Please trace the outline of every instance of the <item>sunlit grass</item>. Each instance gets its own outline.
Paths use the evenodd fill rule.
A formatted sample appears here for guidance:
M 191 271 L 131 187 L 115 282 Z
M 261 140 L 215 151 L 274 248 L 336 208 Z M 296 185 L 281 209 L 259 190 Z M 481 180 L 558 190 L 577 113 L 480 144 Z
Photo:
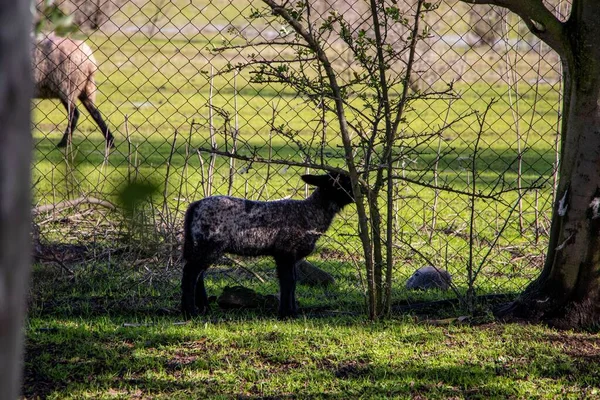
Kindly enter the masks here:
M 595 398 L 598 394 L 597 360 L 586 356 L 597 352 L 599 344 L 595 335 L 559 333 L 547 328 L 513 325 L 455 326 L 439 327 L 417 323 L 409 318 L 379 323 L 370 323 L 362 318 L 346 317 L 279 322 L 273 319 L 241 314 L 236 319 L 225 321 L 215 318 L 176 326 L 172 318 L 129 319 L 120 317 L 96 317 L 79 320 L 64 318 L 30 320 L 27 333 L 24 395 L 28 397 L 39 396 L 52 399 L 83 398 L 234 398 L 244 397 L 301 398 L 485 398 Z
M 66 123 L 65 112 L 57 101 L 38 101 L 34 109 L 35 165 L 33 171 L 35 203 L 52 203 L 84 194 L 115 201 L 118 190 L 127 179 L 149 179 L 160 188 L 155 204 L 165 202 L 177 210 L 179 219 L 187 203 L 204 195 L 203 184 L 207 179 L 209 155 L 196 153 L 195 148 L 209 148 L 209 75 L 211 64 L 218 72 L 228 60 L 211 52 L 211 43 L 219 39 L 211 30 L 186 39 L 182 36 L 149 38 L 141 33 L 128 36 L 120 33 L 96 34 L 89 38 L 100 66 L 98 77 L 98 105 L 116 136 L 116 147 L 105 161 L 102 136 L 84 110 L 69 153 L 55 148 Z M 548 228 L 547 213 L 550 206 L 558 98 L 556 87 L 547 84 L 533 85 L 521 81 L 518 96 L 520 115 L 516 120 L 513 111 L 516 97 L 505 84 L 458 82 L 454 90 L 461 95 L 451 103 L 444 99 L 414 101 L 407 112 L 397 153 L 419 140 L 408 137 L 435 132 L 447 122 L 476 111 L 482 112 L 490 101 L 495 101 L 484 127 L 476 160 L 476 192 L 487 193 L 493 187 L 515 188 L 518 168 L 517 121 L 521 142 L 522 178 L 525 185 L 535 184 L 540 190 L 524 194 L 523 233 L 518 228 L 518 211 L 511 212 L 518 197 L 517 190 L 503 195 L 503 204 L 490 200 L 477 200 L 474 226 L 475 268 L 485 258 L 489 245 L 501 231 L 506 218 L 511 218 L 493 252 L 487 257 L 478 282 L 480 292 L 518 291 L 537 274 L 540 263 L 522 255 L 541 255 L 546 238 L 543 231 L 536 236 L 535 226 Z M 214 77 L 213 105 L 228 115 L 229 130 L 238 125 L 238 154 L 303 162 L 298 142 L 308 146 L 314 134 L 321 135 L 319 109 L 280 85 L 261 86 L 249 83 L 250 73 L 244 69 L 237 76 L 234 89 L 233 73 Z M 435 191 L 420 185 L 400 183 L 394 224 L 400 233 L 395 258 L 397 283 L 401 283 L 416 268 L 427 263 L 401 242 L 406 240 L 427 256 L 430 261 L 451 271 L 460 290 L 464 289 L 468 261 L 470 202 L 467 196 Z M 403 175 L 432 186 L 434 178 L 433 166 L 438 157 L 439 184 L 463 191 L 471 191 L 471 161 L 478 132 L 475 116 L 471 115 L 429 140 L 419 144 L 405 160 Z M 231 194 L 256 199 L 275 199 L 287 196 L 302 197 L 305 189 L 298 177 L 305 169 L 278 165 L 268 166 L 237 160 Z M 321 248 L 353 253 L 360 265 L 361 246 L 357 238 L 354 208 L 348 207 L 320 243 Z M 335 116 L 327 115 L 325 159 L 329 165 L 343 166 L 343 154 Z M 223 157 L 217 157 L 214 193 L 228 193 L 229 161 Z M 223 150 L 231 147 L 231 135 L 224 136 L 224 116 L 216 114 L 214 121 L 218 146 Z M 270 122 L 295 132 L 297 143 L 271 132 Z M 437 201 L 435 232 L 430 239 L 436 195 Z M 363 107 L 357 98 L 354 106 Z M 341 267 L 331 264 L 333 272 Z M 161 198 L 166 186 L 167 197 Z
M 151 201 L 153 209 L 133 232 L 123 232 L 122 213 L 101 211 L 90 214 L 66 211 L 63 218 L 38 218 L 45 242 L 85 244 L 90 260 L 69 264 L 48 262 L 34 266 L 27 330 L 24 394 L 27 398 L 443 398 L 598 398 L 597 354 L 600 344 L 595 335 L 560 333 L 541 327 L 513 325 L 460 326 L 454 318 L 465 312 L 456 301 L 428 316 L 440 327 L 416 322 L 426 317 L 394 313 L 394 319 L 375 323 L 366 321 L 364 271 L 361 245 L 356 235 L 356 212 L 353 206 L 344 209 L 308 260 L 336 277 L 336 284 L 327 288 L 298 287 L 297 294 L 302 316 L 296 321 L 279 322 L 271 311 L 223 311 L 213 305 L 211 315 L 182 325 L 179 315 L 180 283 L 179 253 L 161 235 L 180 235 L 182 213 L 189 202 L 203 197 L 210 156 L 195 149 L 210 147 L 209 102 L 211 66 L 214 73 L 212 104 L 220 113 L 213 118 L 219 149 L 231 149 L 231 129 L 238 125 L 238 154 L 303 162 L 299 144 L 308 145 L 315 135 L 322 135 L 320 108 L 281 85 L 252 85 L 250 71 L 218 75 L 229 62 L 241 60 L 239 53 L 216 54 L 211 50 L 228 39 L 227 26 L 245 26 L 253 2 L 128 1 L 111 19 L 114 27 L 87 37 L 99 64 L 97 104 L 116 137 L 116 148 L 106 157 L 100 132 L 84 109 L 70 151 L 55 149 L 67 122 L 61 104 L 47 100 L 34 102 L 34 203 L 46 204 L 87 195 L 117 203 L 119 190 L 127 180 L 150 180 L 160 188 Z M 499 77 L 506 72 L 502 51 L 458 50 L 471 69 L 453 86 L 458 98 L 446 99 L 414 101 L 406 113 L 395 155 L 414 147 L 398 173 L 423 185 L 399 181 L 396 192 L 393 291 L 394 306 L 456 297 L 454 292 L 406 292 L 404 282 L 416 268 L 430 262 L 451 272 L 459 295 L 467 290 L 466 268 L 470 261 L 479 273 L 475 286 L 478 294 L 516 293 L 539 274 L 547 241 L 557 126 L 558 84 L 531 80 L 531 65 L 543 61 L 542 71 L 552 68 L 536 54 L 522 54 L 528 66 L 517 66 L 524 75 L 516 93 Z M 303 198 L 306 190 L 299 177 L 305 168 L 237 161 L 231 194 L 252 199 Z M 494 188 L 515 188 L 520 157 L 524 184 L 539 187 L 523 195 L 523 231 L 518 227 L 517 190 L 502 194 L 501 201 L 476 199 L 472 232 L 470 197 L 431 189 L 437 159 L 438 183 L 463 192 L 472 190 L 471 162 L 479 132 L 474 114 L 415 147 L 414 143 L 456 118 L 484 109 L 493 100 L 475 162 L 476 193 L 487 193 Z M 243 260 L 264 282 L 236 267 L 214 266 L 207 274 L 208 295 L 218 296 L 224 287 L 241 284 L 265 294 L 278 293 L 275 273 L 271 259 Z M 451 34 L 466 29 L 466 5 L 443 3 L 438 12 L 437 32 Z M 334 115 L 326 115 L 324 160 L 330 165 L 344 166 L 339 129 Z M 213 194 L 228 193 L 229 159 L 217 157 Z M 271 122 L 293 132 L 296 142 L 272 132 Z M 483 307 L 472 321 L 491 321 Z M 224 135 L 224 115 L 228 115 L 229 131 Z M 352 104 L 360 110 L 364 106 L 357 97 Z M 334 66 L 346 75 L 343 61 Z M 474 260 L 468 259 L 471 240 Z M 172 214 L 164 215 L 163 201 Z

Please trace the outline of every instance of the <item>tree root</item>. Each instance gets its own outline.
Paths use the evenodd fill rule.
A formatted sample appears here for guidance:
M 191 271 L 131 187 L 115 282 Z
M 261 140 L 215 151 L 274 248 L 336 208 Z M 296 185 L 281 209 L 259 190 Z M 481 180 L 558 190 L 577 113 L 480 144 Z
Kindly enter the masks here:
M 493 311 L 496 318 L 504 322 L 515 322 L 540 323 L 557 329 L 566 330 L 570 329 L 581 330 L 587 330 L 591 328 L 597 328 L 600 324 L 600 311 L 599 307 L 589 300 L 578 302 L 568 301 L 564 299 L 561 301 L 545 296 L 541 296 L 539 292 L 537 296 L 530 294 L 521 296 L 514 301 L 500 306 Z

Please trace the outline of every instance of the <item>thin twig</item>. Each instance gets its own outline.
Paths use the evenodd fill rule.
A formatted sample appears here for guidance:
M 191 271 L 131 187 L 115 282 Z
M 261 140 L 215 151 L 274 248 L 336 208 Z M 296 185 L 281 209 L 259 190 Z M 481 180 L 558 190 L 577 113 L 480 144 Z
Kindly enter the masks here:
M 266 283 L 264 279 L 257 273 L 251 269 L 245 266 L 242 262 L 230 257 L 223 257 L 227 260 L 234 264 L 239 268 L 249 273 L 262 283 Z
M 166 212 L 168 205 L 167 198 L 168 200 L 168 189 L 170 173 L 171 169 L 172 159 L 175 152 L 178 132 L 177 129 L 174 132 L 174 133 L 169 156 L 167 160 L 166 172 L 164 188 L 163 195 L 163 212 L 167 213 Z
M 71 200 L 67 200 L 57 203 L 38 206 L 32 209 L 32 214 L 37 215 L 43 213 L 60 211 L 67 208 L 73 208 L 78 206 L 82 204 L 90 204 L 99 205 L 112 210 L 116 209 L 116 206 L 110 202 L 105 200 L 101 200 L 93 197 L 86 196 Z
M 504 41 L 506 50 L 505 52 L 509 90 L 509 104 L 514 123 L 517 140 L 517 155 L 518 159 L 517 186 L 521 188 L 522 176 L 522 147 L 520 129 L 519 94 L 517 73 L 516 68 L 516 64 L 518 52 L 518 47 L 514 52 L 514 61 L 511 62 L 510 55 L 510 50 L 508 44 L 508 37 L 509 31 L 507 18 L 504 25 L 506 28 Z M 520 233 L 523 233 L 523 210 L 522 199 L 519 204 L 519 227 Z M 520 41 L 517 41 L 517 47 L 519 45 Z M 515 99 L 513 101 L 513 90 Z M 519 189 L 519 198 L 521 193 Z
M 475 297 L 474 284 L 476 275 L 473 271 L 473 264 L 474 256 L 473 252 L 474 248 L 475 222 L 475 213 L 476 207 L 475 203 L 477 183 L 477 169 L 476 165 L 479 148 L 479 144 L 482 137 L 487 115 L 495 102 L 493 98 L 487 105 L 482 115 L 477 117 L 479 128 L 473 152 L 471 164 L 471 177 L 472 181 L 471 186 L 470 209 L 469 232 L 469 252 L 467 270 L 468 277 L 467 304 L 471 311 L 473 311 Z
M 237 87 L 237 79 L 239 71 L 236 69 L 234 73 L 234 127 L 232 133 L 232 144 L 231 153 L 234 154 L 237 152 L 237 139 L 239 126 L 238 115 L 238 107 L 237 98 L 238 94 Z M 229 160 L 229 176 L 228 195 L 231 195 L 233 189 L 235 174 L 235 158 L 231 157 Z
M 265 178 L 265 182 L 260 189 L 256 199 L 261 199 L 264 190 L 267 190 L 267 199 L 268 197 L 268 188 L 271 175 L 271 165 L 273 149 L 272 146 L 272 129 L 270 129 L 269 132 L 268 145 L 268 149 L 267 170 Z M 277 113 L 277 108 L 278 102 L 276 105 L 274 100 L 272 103 L 272 115 L 270 125 L 272 128 L 275 124 L 275 121 Z
M 440 190 L 436 189 L 434 192 L 434 200 L 432 208 L 432 213 L 431 230 L 429 238 L 430 244 L 436 227 L 437 219 L 437 206 L 440 194 Z M 434 166 L 434 185 L 438 186 L 439 173 L 438 170 L 441 150 L 442 140 L 441 134 L 438 139 L 438 143 L 436 159 Z M 444 124 L 446 126 L 450 111 L 452 107 L 453 99 L 451 99 L 448 104 L 444 120 Z
M 128 182 L 130 185 L 132 181 L 131 177 L 132 159 L 132 144 L 130 136 L 128 119 L 128 115 L 126 113 L 125 115 L 125 120 L 124 125 L 125 123 L 126 140 L 128 144 L 127 162 L 128 162 L 127 168 L 128 170 Z
M 209 132 L 211 144 L 211 148 L 216 151 L 216 144 L 215 131 L 213 117 L 213 102 L 214 80 L 214 68 L 211 64 L 210 84 L 209 91 Z M 213 183 L 215 164 L 216 158 L 215 153 L 211 153 L 211 156 L 208 168 L 207 192 L 207 196 L 212 195 L 213 187 Z

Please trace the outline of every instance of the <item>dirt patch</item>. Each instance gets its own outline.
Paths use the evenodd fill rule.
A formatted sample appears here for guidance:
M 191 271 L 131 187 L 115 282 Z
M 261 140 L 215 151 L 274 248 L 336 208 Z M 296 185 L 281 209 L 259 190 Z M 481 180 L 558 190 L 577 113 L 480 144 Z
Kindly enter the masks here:
M 567 333 L 546 334 L 544 339 L 550 342 L 553 346 L 561 349 L 565 354 L 575 358 L 581 358 L 600 362 L 600 337 L 596 335 L 577 334 Z
M 173 357 L 167 361 L 165 365 L 165 369 L 170 372 L 178 371 L 189 365 L 193 364 L 199 357 L 195 355 L 187 355 L 181 352 L 179 352 Z
M 84 261 L 88 255 L 88 250 L 85 246 L 73 244 L 53 243 L 41 244 L 34 246 L 34 252 L 33 256 L 35 261 L 40 263 L 47 262 L 55 262 L 59 263 L 70 264 Z
M 238 395 L 235 399 L 242 400 L 286 400 L 295 399 L 299 397 L 292 395 L 270 396 L 263 396 L 243 395 Z
M 66 382 L 50 377 L 44 372 L 44 368 L 35 361 L 47 357 L 56 360 L 62 357 L 63 351 L 60 347 L 49 344 L 43 344 L 33 343 L 27 339 L 25 346 L 25 350 L 24 357 L 25 361 L 22 390 L 22 394 L 25 398 L 40 399 L 47 398 L 50 394 L 63 389 L 67 386 Z
M 354 379 L 369 375 L 371 371 L 370 365 L 368 363 L 360 361 L 348 361 L 350 362 L 345 362 L 338 365 L 333 374 L 338 378 L 343 379 Z
M 347 252 L 330 248 L 323 248 L 315 254 L 324 260 L 329 260 L 348 261 L 353 258 L 347 254 Z
M 66 387 L 66 384 L 57 381 L 42 374 L 35 368 L 25 368 L 22 391 L 22 395 L 26 398 L 36 399 L 40 398 L 41 399 L 47 398 L 50 394 Z

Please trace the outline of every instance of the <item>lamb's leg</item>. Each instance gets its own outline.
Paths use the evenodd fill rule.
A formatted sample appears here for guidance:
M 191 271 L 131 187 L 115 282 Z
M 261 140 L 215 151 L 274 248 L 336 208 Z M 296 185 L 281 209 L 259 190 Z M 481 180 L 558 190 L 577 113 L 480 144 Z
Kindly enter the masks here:
M 85 107 L 96 123 L 104 136 L 107 144 L 110 148 L 114 147 L 114 138 L 103 119 L 99 111 L 95 106 L 92 100 L 84 92 L 79 98 L 82 103 Z
M 197 283 L 195 291 L 195 304 L 200 313 L 205 314 L 207 313 L 209 308 L 209 304 L 204 282 L 204 277 L 206 270 L 202 270 L 198 277 Z
M 182 311 L 186 319 L 189 318 L 205 314 L 208 310 L 208 301 L 206 295 L 204 284 L 204 272 L 208 267 L 208 263 L 196 260 L 189 260 L 184 266 L 181 286 L 182 288 Z
M 66 129 L 61 140 L 56 147 L 65 147 L 71 141 L 72 133 L 76 127 L 78 121 L 79 115 L 79 111 L 76 106 L 74 102 L 69 102 L 67 99 L 61 98 L 61 102 L 65 108 L 67 112 L 68 120 Z
M 279 317 L 283 319 L 296 317 L 297 313 L 297 308 L 295 295 L 296 283 L 297 278 L 295 265 L 297 261 L 293 257 L 285 256 L 274 257 L 277 267 L 277 271 L 279 280 L 280 292 Z

